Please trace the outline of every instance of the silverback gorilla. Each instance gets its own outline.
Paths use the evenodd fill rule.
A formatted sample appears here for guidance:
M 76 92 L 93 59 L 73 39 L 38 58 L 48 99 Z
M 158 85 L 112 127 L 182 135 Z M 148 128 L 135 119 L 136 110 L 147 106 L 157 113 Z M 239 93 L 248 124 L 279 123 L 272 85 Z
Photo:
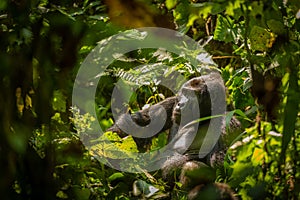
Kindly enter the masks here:
M 194 78 L 186 82 L 181 88 L 176 96 L 168 98 L 146 109 L 141 110 L 132 114 L 123 114 L 108 131 L 116 132 L 122 137 L 133 132 L 140 136 L 139 138 L 134 138 L 140 151 L 145 151 L 150 143 L 152 137 L 141 136 L 143 134 L 137 127 L 144 127 L 152 123 L 150 119 L 155 119 L 153 123 L 161 123 L 161 121 L 166 121 L 162 127 L 158 132 L 169 130 L 169 134 L 168 141 L 171 146 L 171 150 L 175 152 L 172 156 L 165 161 L 162 167 L 162 173 L 163 177 L 169 184 L 172 189 L 176 180 L 182 184 L 182 188 L 187 191 L 188 199 L 196 199 L 205 197 L 205 190 L 211 190 L 215 191 L 217 195 L 214 199 L 236 199 L 227 185 L 219 183 L 214 183 L 214 176 L 210 177 L 209 174 L 213 174 L 212 169 L 222 165 L 227 150 L 231 141 L 240 131 L 240 123 L 233 117 L 226 127 L 225 118 L 226 111 L 225 94 L 225 88 L 220 74 L 214 72 L 209 74 Z M 131 125 L 134 121 L 135 126 Z

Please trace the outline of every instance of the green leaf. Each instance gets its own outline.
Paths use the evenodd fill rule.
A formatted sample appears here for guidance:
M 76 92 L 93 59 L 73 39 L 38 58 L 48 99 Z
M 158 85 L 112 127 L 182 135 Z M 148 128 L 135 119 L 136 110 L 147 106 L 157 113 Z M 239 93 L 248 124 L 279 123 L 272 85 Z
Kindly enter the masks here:
M 269 32 L 265 29 L 261 27 L 257 26 L 253 26 L 251 30 L 249 38 L 250 40 L 251 49 L 255 51 L 261 51 L 263 52 L 268 50 L 269 48 L 269 44 L 271 40 L 271 33 Z
M 273 19 L 271 19 L 267 21 L 267 25 L 270 29 L 270 30 L 276 34 L 280 35 L 284 35 L 286 32 L 286 27 L 285 29 L 284 24 L 280 21 Z
M 280 157 L 281 157 L 281 162 L 284 163 L 285 161 L 286 155 L 286 151 L 290 142 L 292 138 L 295 134 L 296 122 L 298 120 L 299 104 L 300 93 L 299 92 L 299 79 L 297 73 L 290 73 L 289 80 L 289 85 L 287 93 L 287 100 L 286 105 L 284 109 L 284 125 L 282 141 L 282 149 Z M 294 71 L 296 71 L 296 67 L 293 67 Z M 292 62 L 290 63 L 295 65 L 293 66 L 297 66 Z
M 123 138 L 122 142 L 119 146 L 120 149 L 125 151 L 132 152 L 138 152 L 138 150 L 136 144 L 131 136 Z
M 168 10 L 169 8 L 169 10 L 175 7 L 177 3 L 177 0 L 166 0 L 166 6 Z
M 246 114 L 242 111 L 240 109 L 236 109 L 234 112 L 239 115 L 245 118 L 247 118 Z
M 220 13 L 225 10 L 225 8 L 223 4 L 216 3 L 212 2 L 206 2 L 202 3 L 195 3 L 190 6 L 194 8 L 199 8 L 198 13 L 204 17 L 202 18 L 206 18 L 209 15 L 215 15 Z
M 159 191 L 159 189 L 150 184 L 149 184 L 146 182 L 142 180 L 136 180 L 133 184 L 133 192 L 135 195 L 139 195 L 142 194 L 146 197 L 148 198 L 152 196 L 158 191 Z
M 231 20 L 228 16 L 227 18 L 222 16 L 223 15 L 218 15 L 218 17 L 216 27 L 214 34 L 214 39 L 217 40 L 227 42 L 234 42 L 235 38 L 235 35 L 233 25 L 233 20 Z
M 237 18 L 241 15 L 240 7 L 243 2 L 243 0 L 235 0 L 233 4 L 230 0 L 229 2 L 227 6 L 226 5 L 226 10 L 225 12 L 226 14 L 234 17 Z
M 113 174 L 107 179 L 111 182 L 115 180 L 124 178 L 124 174 L 120 172 L 118 172 Z
M 78 188 L 74 187 L 73 190 L 74 194 L 75 192 L 76 199 L 84 200 L 88 200 L 91 194 L 91 191 L 87 188 Z
M 68 197 L 68 195 L 62 191 L 61 190 L 57 192 L 56 195 L 58 198 L 63 199 L 67 199 Z
M 179 26 L 183 26 L 183 24 L 185 28 L 185 24 L 186 24 L 190 13 L 190 9 L 188 1 L 183 1 L 179 3 L 176 7 L 173 14 L 175 19 Z
M 227 113 L 225 119 L 226 124 L 226 128 L 229 128 L 230 126 L 230 122 L 232 118 L 235 111 L 231 111 Z

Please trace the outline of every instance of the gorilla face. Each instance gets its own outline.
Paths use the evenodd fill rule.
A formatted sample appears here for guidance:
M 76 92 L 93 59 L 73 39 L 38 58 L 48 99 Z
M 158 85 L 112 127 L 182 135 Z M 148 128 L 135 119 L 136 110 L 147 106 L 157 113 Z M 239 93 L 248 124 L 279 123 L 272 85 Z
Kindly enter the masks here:
M 211 101 L 209 92 L 207 88 L 207 84 L 204 76 L 202 77 L 197 77 L 192 79 L 184 84 L 180 90 L 177 96 L 177 100 L 178 102 L 174 108 L 173 113 L 173 119 L 176 124 L 183 126 L 188 123 L 199 118 L 209 116 L 211 112 Z

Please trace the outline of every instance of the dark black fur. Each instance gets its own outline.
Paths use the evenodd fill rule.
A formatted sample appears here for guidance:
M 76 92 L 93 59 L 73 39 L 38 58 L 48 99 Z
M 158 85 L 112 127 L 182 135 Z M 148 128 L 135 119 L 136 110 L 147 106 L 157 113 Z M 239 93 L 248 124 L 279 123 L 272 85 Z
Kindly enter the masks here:
M 212 184 L 213 180 L 208 180 L 204 181 L 194 177 L 189 177 L 184 174 L 189 174 L 189 170 L 192 171 L 202 170 L 204 165 L 211 167 L 222 166 L 225 155 L 231 141 L 240 130 L 241 125 L 238 120 L 232 118 L 227 128 L 225 124 L 225 117 L 220 117 L 216 127 L 213 129 L 221 132 L 220 138 L 211 151 L 203 158 L 199 159 L 199 151 L 210 123 L 210 119 L 195 124 L 191 122 L 198 119 L 212 115 L 212 102 L 225 101 L 225 90 L 223 81 L 220 75 L 216 73 L 211 74 L 202 76 L 191 79 L 182 86 L 177 96 L 168 98 L 163 101 L 148 108 L 137 112 L 133 114 L 123 114 L 108 131 L 112 131 L 117 132 L 121 137 L 126 135 L 121 129 L 125 127 L 131 126 L 132 120 L 139 126 L 147 126 L 151 121 L 151 115 L 155 118 L 161 118 L 161 105 L 165 110 L 167 115 L 165 121 L 162 131 L 169 129 L 169 142 L 176 153 L 164 163 L 162 170 L 163 176 L 169 183 L 172 188 L 174 181 L 180 181 L 186 189 L 191 191 L 191 199 L 197 198 L 198 191 L 194 191 L 196 187 L 204 189 L 198 185 L 211 183 L 213 187 L 218 187 Z M 152 138 L 135 138 L 139 150 L 146 150 Z M 214 113 L 218 115 L 226 114 L 224 110 L 216 108 Z M 193 139 L 189 147 L 184 146 L 185 142 L 191 138 Z M 188 135 L 196 133 L 194 138 Z M 177 176 L 178 180 L 174 180 Z M 193 183 L 191 188 L 191 182 Z
M 132 114 L 125 114 L 121 115 L 112 127 L 111 127 L 106 131 L 110 131 L 118 133 L 120 137 L 123 137 L 127 136 L 127 132 L 126 134 L 122 129 L 122 127 L 129 128 L 132 130 L 133 128 L 131 123 L 134 122 L 138 125 L 144 127 L 142 126 L 146 126 L 151 123 L 150 114 L 154 118 L 161 118 L 162 112 L 161 106 L 165 109 L 167 116 L 166 114 L 166 119 L 161 119 L 161 121 L 165 121 L 165 123 L 163 127 L 159 132 L 161 132 L 167 130 L 171 128 L 173 124 L 172 120 L 173 108 L 177 101 L 177 97 L 175 95 L 174 97 L 170 97 L 154 105 L 149 108 L 142 110 L 139 111 Z M 134 136 L 134 139 L 137 144 L 139 151 L 143 151 L 147 150 L 150 144 L 153 137 L 145 138 L 135 138 Z M 146 134 L 148 133 L 143 133 Z

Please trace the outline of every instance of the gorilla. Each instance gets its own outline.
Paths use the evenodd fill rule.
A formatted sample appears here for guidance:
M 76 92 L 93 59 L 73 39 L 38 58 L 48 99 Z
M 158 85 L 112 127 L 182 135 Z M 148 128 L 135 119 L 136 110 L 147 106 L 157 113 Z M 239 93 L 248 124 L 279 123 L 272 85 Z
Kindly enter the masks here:
M 147 137 L 147 133 L 140 130 L 138 127 L 146 127 L 151 123 L 155 125 L 163 121 L 165 122 L 158 132 L 169 130 L 168 141 L 174 154 L 163 163 L 162 170 L 162 176 L 168 183 L 171 189 L 174 185 L 175 181 L 180 182 L 183 188 L 187 193 L 188 199 L 196 199 L 202 197 L 206 190 L 211 190 L 216 192 L 216 199 L 235 199 L 234 195 L 227 184 L 218 183 L 214 183 L 215 177 L 214 169 L 218 167 L 222 167 L 226 152 L 231 142 L 241 131 L 241 124 L 234 116 L 227 124 L 225 118 L 226 112 L 225 89 L 222 77 L 219 73 L 215 72 L 193 78 L 183 84 L 176 96 L 170 97 L 146 109 L 141 110 L 131 114 L 128 113 L 121 115 L 115 123 L 108 131 L 112 131 L 118 133 L 122 138 L 128 134 L 127 130 L 134 132 L 142 137 L 133 137 L 140 151 L 146 151 L 154 136 Z

